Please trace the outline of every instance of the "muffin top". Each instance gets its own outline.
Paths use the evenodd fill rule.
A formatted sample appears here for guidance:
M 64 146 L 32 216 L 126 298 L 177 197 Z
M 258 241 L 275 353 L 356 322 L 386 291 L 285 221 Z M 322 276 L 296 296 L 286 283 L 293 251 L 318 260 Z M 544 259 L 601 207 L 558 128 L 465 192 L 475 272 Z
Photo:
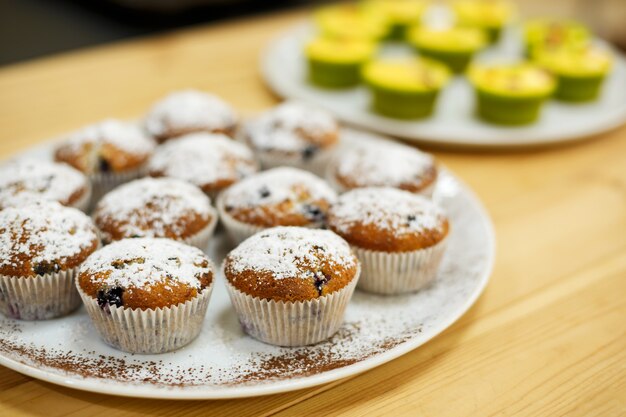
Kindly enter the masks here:
M 459 27 L 439 28 L 422 26 L 418 26 L 411 29 L 408 34 L 408 38 L 410 42 L 418 47 L 440 51 L 463 52 L 473 52 L 481 49 L 486 46 L 488 41 L 486 36 L 483 31 L 477 28 L 467 27 Z
M 208 192 L 218 191 L 257 171 L 258 167 L 251 150 L 246 146 L 233 140 L 222 134 L 196 133 L 184 136 L 177 140 L 169 142 L 158 148 L 148 165 L 149 174 L 156 177 L 163 176 L 172 177 L 187 181 L 200 187 L 203 191 Z
M 353 63 L 360 63 L 369 59 L 376 52 L 376 44 L 371 41 L 362 39 L 318 37 L 308 42 L 305 47 L 305 54 L 310 58 L 315 60 L 324 62 L 348 64 Z
M 70 270 L 81 264 L 91 253 L 95 251 L 99 244 L 97 231 L 90 218 L 76 209 L 65 207 L 55 202 L 38 202 L 16 208 L 10 207 L 0 211 L 0 274 L 19 277 L 28 277 Z
M 110 119 L 84 128 L 71 135 L 65 143 L 58 147 L 55 153 L 55 160 L 67 163 L 85 174 L 101 173 L 119 173 L 139 169 L 147 160 L 153 152 L 155 144 L 150 138 L 145 135 L 139 127 L 132 123 Z
M 462 24 L 475 25 L 490 27 L 500 27 L 509 21 L 513 16 L 515 12 L 515 8 L 511 2 L 506 0 L 455 0 L 453 4 L 453 8 L 459 20 Z
M 392 91 L 423 93 L 424 92 L 436 91 L 440 89 L 449 81 L 450 75 L 450 71 L 442 64 L 438 62 L 424 58 L 398 58 L 394 57 L 374 60 L 366 64 L 363 69 L 363 78 L 369 84 Z
M 170 239 L 138 238 L 120 240 L 102 248 L 89 257 L 80 268 L 78 279 L 80 287 L 86 294 L 97 300 L 101 308 L 113 306 L 144 310 L 169 307 L 184 303 L 194 298 L 213 282 L 214 266 L 201 250 Z
M 0 165 L 0 209 L 11 206 L 16 206 L 40 200 L 56 201 L 64 205 L 72 205 L 84 197 L 89 191 L 90 184 L 85 175 L 68 165 L 45 160 L 23 159 L 16 159 Z
M 246 223 L 264 227 L 283 226 L 298 226 L 315 225 L 324 221 L 330 205 L 336 200 L 336 194 L 323 180 L 308 172 L 293 168 L 281 167 L 265 171 L 245 179 L 226 190 L 222 196 L 221 204 L 226 212 L 239 221 Z
M 448 233 L 449 227 L 448 221 L 440 209 L 428 199 L 405 191 L 392 188 L 379 188 L 373 187 L 352 190 L 340 196 L 337 203 L 331 207 L 328 219 L 329 228 L 346 239 L 350 244 L 365 249 L 388 252 L 406 252 L 426 248 L 434 245 L 444 239 Z
M 215 216 L 210 200 L 200 189 L 184 181 L 171 178 L 143 178 L 120 186 L 104 196 L 97 205 L 93 214 L 94 220 L 101 232 L 103 241 L 107 243 L 125 238 L 146 237 L 164 237 L 176 240 L 183 240 L 197 233 L 207 226 Z
M 469 69 L 468 76 L 472 83 L 479 89 L 494 94 L 513 97 L 544 97 L 550 95 L 553 91 L 555 87 L 555 81 L 551 75 L 540 67 L 534 64 L 525 62 L 510 64 L 480 65 L 474 65 Z
M 583 45 L 588 43 L 591 37 L 591 33 L 587 27 L 581 23 L 573 20 L 556 19 L 548 18 L 536 18 L 528 21 L 524 23 L 524 37 L 527 44 L 531 47 L 536 46 L 552 48 L 568 45 Z
M 362 143 L 339 155 L 329 166 L 331 178 L 343 188 L 348 189 L 378 186 L 387 186 L 401 189 L 416 193 L 424 190 L 435 182 L 437 178 L 437 168 L 433 157 L 412 147 L 388 142 L 371 141 Z
M 344 39 L 359 39 L 378 40 L 383 38 L 390 32 L 390 26 L 386 17 L 374 10 L 366 8 L 353 4 L 337 4 L 320 8 L 315 13 L 315 22 L 324 36 L 333 38 Z
M 330 231 L 295 227 L 277 227 L 260 232 L 249 238 L 228 254 L 224 262 L 224 272 L 227 279 L 238 290 L 252 296 L 263 299 L 288 302 L 293 301 L 304 301 L 318 298 L 342 289 L 356 277 L 358 270 L 358 260 L 351 251 L 349 245 L 340 237 Z
M 168 139 L 195 132 L 222 133 L 231 136 L 235 133 L 237 122 L 237 116 L 232 107 L 218 97 L 214 95 L 195 90 L 185 90 L 172 93 L 156 103 L 145 118 L 145 127 L 148 133 L 154 137 L 157 141 L 162 142 Z
M 246 127 L 246 136 L 250 146 L 258 151 L 299 157 L 304 160 L 310 159 L 316 155 L 319 150 L 331 147 L 338 142 L 339 134 L 339 128 L 335 119 L 328 113 L 320 109 L 298 102 L 293 101 L 283 103 L 266 112 L 257 119 L 249 123 Z
M 601 76 L 607 74 L 611 69 L 613 61 L 612 54 L 607 50 L 590 45 L 580 46 L 570 45 L 552 49 L 548 48 L 537 48 L 535 51 L 536 62 L 553 73 L 560 75 L 575 77 L 586 77 Z
M 426 0 L 366 0 L 364 3 L 365 8 L 369 10 L 373 13 L 377 13 L 385 17 L 391 22 L 406 25 L 415 24 L 419 24 L 423 14 L 430 2 Z

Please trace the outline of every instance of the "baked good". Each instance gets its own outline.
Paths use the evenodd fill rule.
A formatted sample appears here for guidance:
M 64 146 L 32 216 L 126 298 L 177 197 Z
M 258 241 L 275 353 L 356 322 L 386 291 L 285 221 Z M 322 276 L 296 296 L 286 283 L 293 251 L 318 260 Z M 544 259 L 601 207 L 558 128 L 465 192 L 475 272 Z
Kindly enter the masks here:
M 325 340 L 336 332 L 342 323 L 344 312 L 359 276 L 359 263 L 344 240 L 330 231 L 293 227 L 278 227 L 265 230 L 249 238 L 228 254 L 224 261 L 223 268 L 230 296 L 244 331 L 253 337 L 267 343 L 286 346 L 306 345 Z
M 280 166 L 291 166 L 306 169 L 318 174 L 323 175 L 326 165 L 339 141 L 340 135 L 339 125 L 333 116 L 324 110 L 296 101 L 285 102 L 266 112 L 246 124 L 245 133 L 246 140 L 257 156 L 264 168 L 270 168 Z
M 379 140 L 374 140 L 364 137 L 356 144 L 345 151 L 338 153 L 329 165 L 326 177 L 329 183 L 342 192 L 356 188 L 371 187 L 390 187 L 397 188 L 431 197 L 435 187 L 438 174 L 438 170 L 434 159 L 431 155 L 423 152 L 413 147 L 389 141 Z
M 247 178 L 227 189 L 219 196 L 217 206 L 223 223 L 235 242 L 240 242 L 250 236 L 266 228 L 281 226 L 298 226 L 314 228 L 323 227 L 329 207 L 336 199 L 336 194 L 325 181 L 308 172 L 293 168 L 281 167 L 262 172 Z
M 237 130 L 238 117 L 231 106 L 215 95 L 195 90 L 184 90 L 170 94 L 155 104 L 144 119 L 145 130 L 160 143 L 173 138 L 196 132 L 219 133 L 233 137 Z
M 377 41 L 387 37 L 389 35 L 391 27 L 386 17 L 378 13 L 374 10 L 368 9 L 356 4 L 336 4 L 319 8 L 314 14 L 314 20 L 319 31 L 322 36 L 327 38 L 342 39 L 359 39 L 373 41 Z
M 484 120 L 491 123 L 507 125 L 519 125 L 532 123 L 539 118 L 541 109 L 545 101 L 553 94 L 556 83 L 552 76 L 540 67 L 531 63 L 524 62 L 512 64 L 474 65 L 469 69 L 468 78 L 474 87 L 477 101 L 477 114 Z
M 12 206 L 18 206 L 37 201 L 55 201 L 67 206 L 76 208 L 85 211 L 88 207 L 91 195 L 91 184 L 85 175 L 68 165 L 45 160 L 38 160 L 26 158 L 12 160 L 0 165 L 0 209 Z
M 214 268 L 210 260 L 197 248 L 168 239 L 137 238 L 117 241 L 97 251 L 81 266 L 77 280 L 78 291 L 96 328 L 105 342 L 118 349 L 133 353 L 160 353 L 177 349 L 191 342 L 199 333 L 204 319 L 214 280 Z
M 482 30 L 472 27 L 458 27 L 438 28 L 421 26 L 412 28 L 408 31 L 407 37 L 409 42 L 414 46 L 421 55 L 436 60 L 445 64 L 453 73 L 461 73 L 465 71 L 475 54 L 487 46 L 488 39 Z
M 372 99 L 372 109 L 379 114 L 393 118 L 406 119 L 416 119 L 430 116 L 433 112 L 437 96 L 443 87 L 449 82 L 450 72 L 443 64 L 424 58 L 382 58 L 368 62 L 363 69 L 363 78 L 365 83 L 371 91 Z
M 552 50 L 564 47 L 575 46 L 583 46 L 588 44 L 591 40 L 591 32 L 586 26 L 579 22 L 567 19 L 540 18 L 536 18 L 526 21 L 523 26 L 525 47 L 525 52 L 528 57 L 533 57 L 535 49 L 547 49 Z
M 56 202 L 42 201 L 17 207 L 10 207 L 0 210 L 0 312 L 9 317 L 26 320 L 50 319 L 68 314 L 80 306 L 80 300 L 74 286 L 74 279 L 78 268 L 89 255 L 97 249 L 99 242 L 97 231 L 90 218 L 76 209 L 63 206 Z
M 205 248 L 214 231 L 217 220 L 217 212 L 211 205 L 210 199 L 197 187 L 184 181 L 172 178 L 143 178 L 120 186 L 104 196 L 97 205 L 93 214 L 94 220 L 101 233 L 102 241 L 106 244 L 126 238 L 149 237 L 162 237 L 184 242 L 202 249 Z
M 351 190 L 340 196 L 336 204 L 331 207 L 328 218 L 328 227 L 342 237 L 350 244 L 362 264 L 362 275 L 358 287 L 366 291 L 383 294 L 396 294 L 416 291 L 422 289 L 434 280 L 446 246 L 446 238 L 449 233 L 449 222 L 441 210 L 431 201 L 421 196 L 398 189 L 370 187 Z
M 370 12 L 384 17 L 387 21 L 391 28 L 388 38 L 392 40 L 405 40 L 408 28 L 421 25 L 422 18 L 430 2 L 426 0 L 367 0 L 363 2 L 363 7 Z
M 148 165 L 149 175 L 155 177 L 172 177 L 192 183 L 202 189 L 211 199 L 215 199 L 220 191 L 245 177 L 255 173 L 258 169 L 258 165 L 251 150 L 245 145 L 232 140 L 223 134 L 194 133 L 166 143 L 158 148 Z
M 456 17 L 457 23 L 463 26 L 470 26 L 479 28 L 485 31 L 491 43 L 496 42 L 500 39 L 502 31 L 506 25 L 513 20 L 515 13 L 515 7 L 510 1 L 504 0 L 455 0 L 453 3 L 453 11 Z
M 145 164 L 154 151 L 155 145 L 154 141 L 144 134 L 142 130 L 133 123 L 110 119 L 99 123 L 88 126 L 70 135 L 65 142 L 58 146 L 55 152 L 55 160 L 66 163 L 87 175 L 92 183 L 92 202 L 96 201 L 107 192 L 118 185 L 139 177 L 143 174 Z

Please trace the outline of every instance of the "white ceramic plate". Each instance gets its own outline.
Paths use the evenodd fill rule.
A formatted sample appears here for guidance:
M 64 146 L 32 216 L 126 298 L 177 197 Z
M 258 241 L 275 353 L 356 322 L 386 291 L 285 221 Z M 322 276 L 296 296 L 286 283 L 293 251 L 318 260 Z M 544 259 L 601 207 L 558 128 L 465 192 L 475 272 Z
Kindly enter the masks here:
M 463 77 L 456 77 L 440 96 L 435 114 L 431 117 L 420 121 L 402 121 L 377 115 L 369 110 L 369 95 L 366 87 L 335 91 L 316 88 L 307 82 L 306 60 L 302 52 L 304 43 L 315 33 L 312 26 L 307 23 L 293 28 L 276 39 L 264 53 L 261 64 L 262 74 L 269 87 L 282 98 L 303 100 L 327 109 L 344 122 L 381 133 L 419 142 L 439 145 L 469 147 L 518 147 L 548 145 L 572 141 L 601 133 L 617 127 L 626 121 L 626 59 L 618 53 L 613 72 L 607 79 L 600 99 L 590 104 L 566 104 L 555 101 L 548 102 L 539 121 L 526 127 L 500 127 L 482 122 L 474 116 L 474 102 L 472 88 Z M 486 51 L 479 56 L 478 60 L 511 60 L 521 56 L 519 36 L 513 30 L 509 30 L 499 45 Z M 413 55 L 412 49 L 404 45 L 387 45 L 382 48 L 382 55 Z
M 304 348 L 283 348 L 266 345 L 246 336 L 241 330 L 225 289 L 222 275 L 218 277 L 201 335 L 188 346 L 175 352 L 158 355 L 130 355 L 103 344 L 83 308 L 67 317 L 47 321 L 29 322 L 0 318 L 0 364 L 32 377 L 65 386 L 88 391 L 126 396 L 181 399 L 217 399 L 263 395 L 294 390 L 330 382 L 368 370 L 404 354 L 430 340 L 457 320 L 475 301 L 486 285 L 493 265 L 495 241 L 490 220 L 479 202 L 469 189 L 450 173 L 444 170 L 437 185 L 434 198 L 444 207 L 451 219 L 451 234 L 448 248 L 436 284 L 416 294 L 401 296 L 376 296 L 357 291 L 349 305 L 343 327 L 330 341 Z M 232 246 L 223 233 L 219 232 L 206 250 L 218 266 Z M 30 156 L 50 158 L 52 146 L 48 145 L 29 152 Z M 345 136 L 348 141 L 352 131 L 347 130 Z

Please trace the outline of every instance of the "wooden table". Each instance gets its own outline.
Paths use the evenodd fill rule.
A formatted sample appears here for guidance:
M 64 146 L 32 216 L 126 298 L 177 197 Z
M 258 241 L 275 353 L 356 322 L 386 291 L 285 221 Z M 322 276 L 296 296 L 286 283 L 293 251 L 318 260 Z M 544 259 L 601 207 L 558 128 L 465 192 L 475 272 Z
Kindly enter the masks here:
M 184 402 L 120 398 L 76 391 L 41 382 L 0 367 L 0 416 L 38 415 L 47 416 L 76 415 L 104 416 L 153 415 L 257 415 L 348 414 L 352 415 L 405 414 L 465 416 L 492 415 L 559 416 L 626 415 L 626 127 L 568 147 L 510 153 L 484 152 L 462 153 L 434 151 L 438 159 L 464 179 L 480 196 L 494 219 L 498 242 L 497 259 L 491 283 L 479 301 L 460 321 L 426 345 L 390 363 L 353 378 L 307 390 L 266 397 L 224 401 Z M 0 69 L 0 154 L 4 157 L 66 131 L 109 116 L 138 117 L 151 102 L 172 90 L 191 86 L 215 92 L 245 111 L 263 110 L 277 101 L 263 85 L 258 73 L 258 58 L 264 46 L 276 33 L 303 15 L 299 11 L 183 31 L 59 56 Z

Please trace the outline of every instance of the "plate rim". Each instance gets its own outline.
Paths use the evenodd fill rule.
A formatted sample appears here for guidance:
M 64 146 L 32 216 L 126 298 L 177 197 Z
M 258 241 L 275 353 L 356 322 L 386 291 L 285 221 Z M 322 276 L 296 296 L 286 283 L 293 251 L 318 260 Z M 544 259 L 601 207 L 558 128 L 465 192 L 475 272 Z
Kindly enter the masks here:
M 473 306 L 484 291 L 490 279 L 494 268 L 496 252 L 496 237 L 493 222 L 488 212 L 474 191 L 458 176 L 446 167 L 443 167 L 463 191 L 464 195 L 478 212 L 486 234 L 486 268 L 482 271 L 478 280 L 478 284 L 462 305 L 428 333 L 428 337 L 415 336 L 390 349 L 349 365 L 312 375 L 247 385 L 235 385 L 220 387 L 210 387 L 205 391 L 206 386 L 173 387 L 160 385 L 144 385 L 132 383 L 109 382 L 103 379 L 81 377 L 77 375 L 65 375 L 46 369 L 41 369 L 4 355 L 0 351 L 0 365 L 27 376 L 53 384 L 82 391 L 125 397 L 178 400 L 202 400 L 248 398 L 289 392 L 317 386 L 355 376 L 384 364 L 413 350 L 434 339 L 456 322 Z M 52 146 L 55 140 L 50 139 L 16 153 L 13 158 L 32 152 L 41 151 Z

